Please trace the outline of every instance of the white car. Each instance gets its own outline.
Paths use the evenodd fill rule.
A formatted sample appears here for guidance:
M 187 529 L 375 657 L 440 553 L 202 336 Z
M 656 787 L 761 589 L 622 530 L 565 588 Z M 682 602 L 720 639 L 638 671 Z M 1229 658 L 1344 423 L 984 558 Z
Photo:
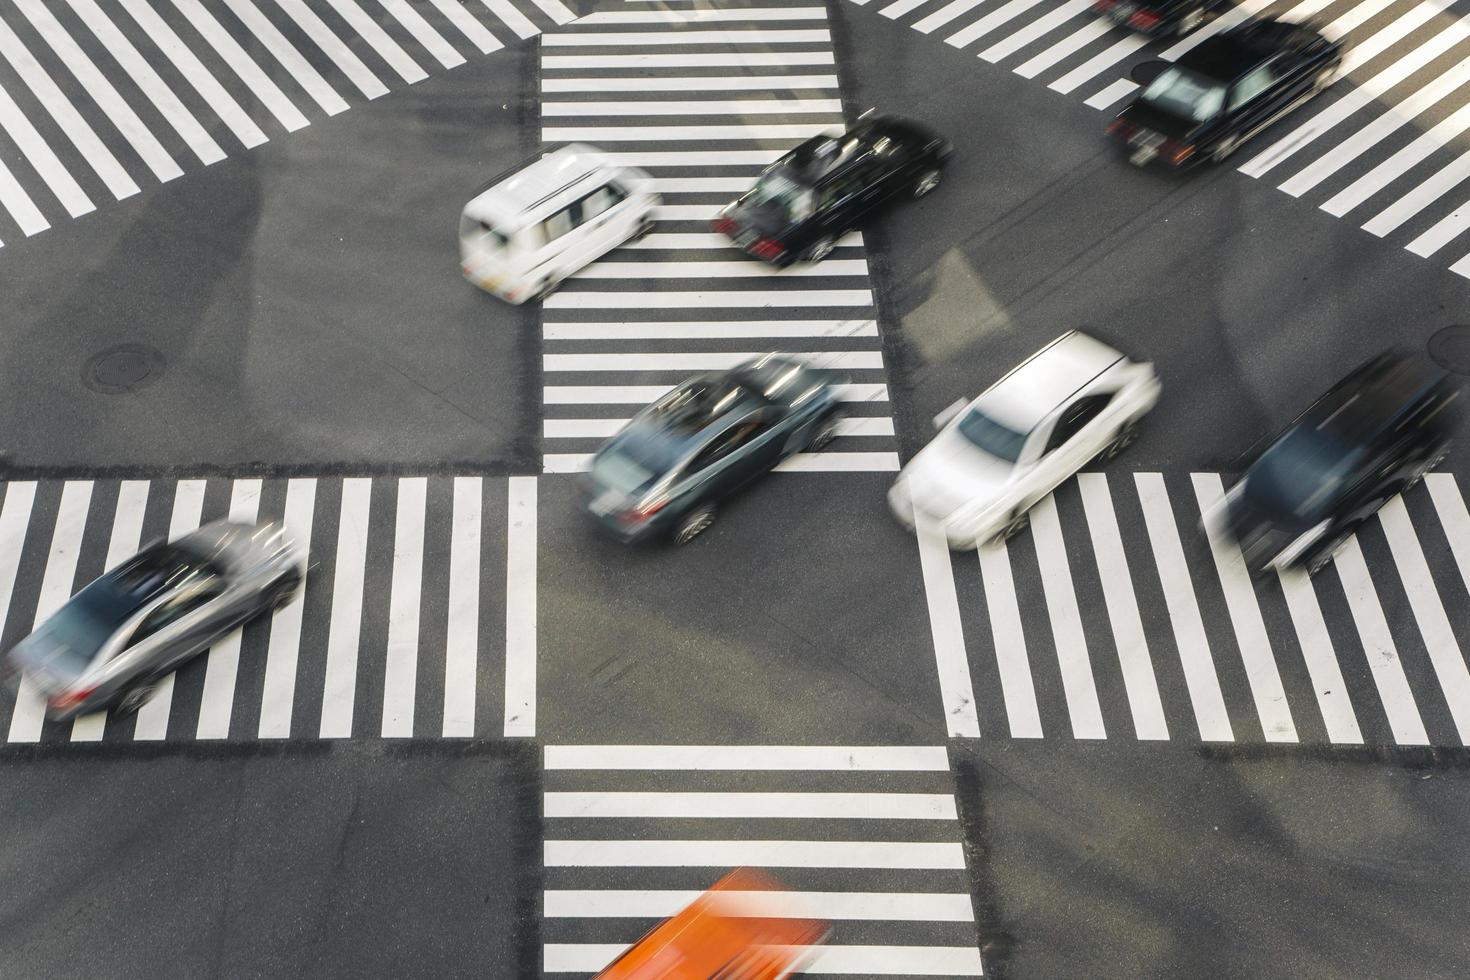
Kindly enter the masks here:
M 1138 421 L 1155 406 L 1161 386 L 1150 362 L 1136 362 L 1087 334 L 1070 330 L 1040 350 L 969 403 L 957 402 L 934 420 L 940 433 L 902 469 L 888 495 L 895 517 L 911 528 L 917 510 L 941 527 L 952 549 L 968 550 L 993 540 L 1008 540 L 1025 526 L 1029 509 L 1094 458 L 1112 459 L 1136 438 Z

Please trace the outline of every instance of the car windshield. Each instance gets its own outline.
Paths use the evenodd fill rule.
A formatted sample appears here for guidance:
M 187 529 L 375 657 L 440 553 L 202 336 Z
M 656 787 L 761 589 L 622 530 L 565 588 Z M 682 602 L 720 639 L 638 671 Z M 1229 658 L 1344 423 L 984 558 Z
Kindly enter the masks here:
M 1154 107 L 1174 115 L 1185 117 L 1195 122 L 1204 122 L 1219 114 L 1223 106 L 1226 92 L 1225 86 L 1218 82 L 1172 65 L 1146 87 L 1139 98 Z
M 790 176 L 778 170 L 762 175 L 747 196 L 746 203 L 771 215 L 778 215 L 788 223 L 802 220 L 810 216 L 813 210 L 814 194 L 812 190 L 792 180 Z
M 957 429 L 968 441 L 983 451 L 1002 460 L 1013 463 L 1017 461 L 1024 445 L 1025 435 L 1014 431 L 991 418 L 976 408 L 972 408 L 958 423 Z
M 1364 456 L 1366 447 L 1352 445 L 1312 425 L 1299 425 L 1268 449 L 1250 470 L 1246 478 L 1246 492 L 1269 509 L 1289 514 L 1299 522 L 1311 525 L 1325 518 Z

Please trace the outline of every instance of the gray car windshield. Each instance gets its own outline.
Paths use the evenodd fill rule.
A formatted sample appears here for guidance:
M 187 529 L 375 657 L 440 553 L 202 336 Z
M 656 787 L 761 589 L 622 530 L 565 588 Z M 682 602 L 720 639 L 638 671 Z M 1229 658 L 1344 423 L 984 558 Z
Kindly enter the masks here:
M 1160 74 L 1140 95 L 1141 100 L 1165 112 L 1201 123 L 1219 114 L 1224 104 L 1226 90 L 1223 84 L 1172 65 Z
M 958 431 L 971 443 L 992 456 L 1013 463 L 1019 459 L 1026 436 L 995 421 L 976 408 L 969 411 L 958 424 Z

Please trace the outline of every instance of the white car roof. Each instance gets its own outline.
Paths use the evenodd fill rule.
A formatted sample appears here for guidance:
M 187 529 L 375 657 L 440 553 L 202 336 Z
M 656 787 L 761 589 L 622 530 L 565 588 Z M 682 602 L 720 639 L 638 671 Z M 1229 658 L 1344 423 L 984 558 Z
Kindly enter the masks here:
M 609 155 L 587 144 L 571 144 L 546 154 L 489 187 L 466 204 L 464 214 L 508 233 L 542 220 L 570 201 L 619 174 L 628 174 L 635 178 L 648 179 L 640 172 L 620 165 Z
M 1088 335 L 1074 330 L 1062 335 L 1007 374 L 978 397 L 974 404 L 986 414 L 1017 432 L 1026 433 L 1053 411 L 1125 358 L 1118 350 Z

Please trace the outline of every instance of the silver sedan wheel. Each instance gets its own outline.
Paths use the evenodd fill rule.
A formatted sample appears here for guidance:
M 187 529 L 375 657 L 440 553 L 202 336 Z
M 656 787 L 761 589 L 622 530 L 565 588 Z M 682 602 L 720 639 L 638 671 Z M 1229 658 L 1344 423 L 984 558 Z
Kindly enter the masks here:
M 823 237 L 814 242 L 806 251 L 804 257 L 809 262 L 819 262 L 830 254 L 835 246 L 835 240 L 830 237 Z
M 913 197 L 922 198 L 937 188 L 941 181 L 941 173 L 937 168 L 923 173 L 916 182 L 913 191 Z
M 118 702 L 118 712 L 122 714 L 133 714 L 140 710 L 151 698 L 155 690 L 154 684 L 144 684 L 129 689 Z
M 680 521 L 674 536 L 675 543 L 681 545 L 687 544 L 704 531 L 714 522 L 716 508 L 712 505 L 702 505 L 689 513 Z

